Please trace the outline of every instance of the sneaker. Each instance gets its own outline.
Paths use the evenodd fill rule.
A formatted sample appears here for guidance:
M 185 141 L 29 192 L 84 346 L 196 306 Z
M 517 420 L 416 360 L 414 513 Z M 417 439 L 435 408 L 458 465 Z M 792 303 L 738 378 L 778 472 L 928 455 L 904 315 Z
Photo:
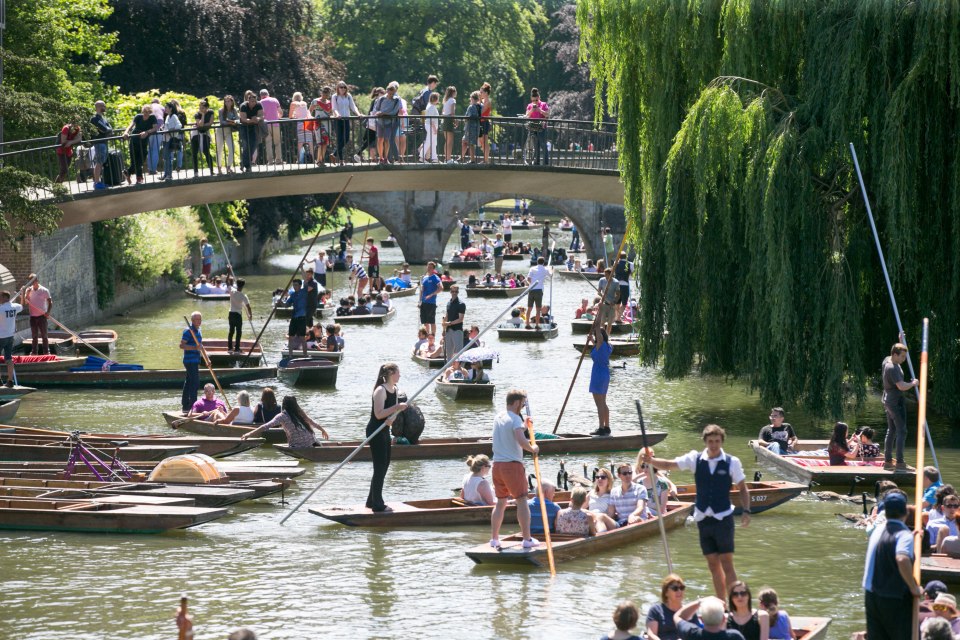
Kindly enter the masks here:
M 14 383 L 12 381 L 8 380 L 5 384 L 6 387 L 8 388 L 12 388 L 14 387 Z
M 883 465 L 883 469 L 887 470 L 891 470 L 895 468 L 895 466 L 892 460 L 885 460 L 885 461 Z
M 103 190 L 107 188 L 106 184 L 101 182 L 96 182 L 98 183 L 94 183 L 94 189 L 97 190 Z
M 362 160 L 359 154 L 355 154 L 353 157 L 354 164 L 355 163 L 359 164 L 363 161 Z
M 904 462 L 897 462 L 894 467 L 897 470 L 905 470 L 909 468 L 907 464 Z
M 525 539 L 522 544 L 522 548 L 527 549 L 534 548 L 540 545 L 539 541 L 533 538 Z
M 457 164 L 457 161 L 453 159 L 451 159 L 446 161 L 446 164 Z
M 611 430 L 608 428 L 599 428 L 589 434 L 592 436 L 607 436 L 611 435 Z
M 489 546 L 492 548 L 496 549 L 500 549 L 501 545 L 499 539 L 491 539 L 489 542 Z

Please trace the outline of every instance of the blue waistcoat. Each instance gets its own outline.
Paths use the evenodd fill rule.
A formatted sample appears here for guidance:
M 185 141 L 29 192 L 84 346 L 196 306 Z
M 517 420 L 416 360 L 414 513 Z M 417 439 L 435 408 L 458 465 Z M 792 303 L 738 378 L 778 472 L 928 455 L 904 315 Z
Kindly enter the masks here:
M 695 506 L 701 512 L 705 512 L 709 508 L 713 510 L 715 515 L 731 509 L 730 494 L 732 479 L 730 474 L 731 460 L 730 455 L 724 455 L 722 459 L 718 462 L 714 473 L 710 474 L 709 462 L 703 458 L 698 458 L 695 472 L 696 492 L 696 499 Z

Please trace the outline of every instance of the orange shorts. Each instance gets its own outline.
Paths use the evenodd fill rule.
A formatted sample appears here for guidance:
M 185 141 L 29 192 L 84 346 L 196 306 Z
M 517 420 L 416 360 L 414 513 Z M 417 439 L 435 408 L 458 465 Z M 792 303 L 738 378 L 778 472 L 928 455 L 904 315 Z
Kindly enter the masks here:
M 527 478 L 524 465 L 520 462 L 494 462 L 492 472 L 492 476 L 495 494 L 498 499 L 507 498 L 526 499 L 528 492 Z

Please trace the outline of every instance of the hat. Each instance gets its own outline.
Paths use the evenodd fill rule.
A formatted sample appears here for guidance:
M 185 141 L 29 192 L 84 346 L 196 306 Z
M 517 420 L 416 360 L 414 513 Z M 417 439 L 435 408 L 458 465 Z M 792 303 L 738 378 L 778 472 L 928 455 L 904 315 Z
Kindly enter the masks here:
M 924 588 L 924 592 L 929 595 L 935 597 L 937 594 L 947 592 L 947 588 L 945 584 L 941 581 L 937 580 L 933 580 L 928 582 Z
M 906 508 L 907 502 L 905 494 L 898 492 L 890 492 L 884 496 L 883 501 L 885 506 L 897 503 L 904 508 Z
M 940 592 L 937 596 L 933 603 L 935 605 L 941 604 L 946 605 L 955 610 L 957 610 L 957 603 L 956 598 L 952 595 L 945 592 Z

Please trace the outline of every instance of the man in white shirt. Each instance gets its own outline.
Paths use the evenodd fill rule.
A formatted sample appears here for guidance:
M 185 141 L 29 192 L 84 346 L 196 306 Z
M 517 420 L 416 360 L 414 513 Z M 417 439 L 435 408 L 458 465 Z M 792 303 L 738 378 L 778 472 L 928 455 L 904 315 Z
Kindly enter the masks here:
M 504 216 L 504 218 L 501 223 L 502 231 L 505 242 L 509 243 L 512 239 L 512 228 L 513 224 L 510 214 Z
M 11 303 L 11 293 L 4 289 L 0 294 L 0 350 L 6 364 L 7 374 L 6 387 L 14 387 L 14 369 L 12 353 L 13 349 L 13 338 L 16 332 L 16 316 L 23 308 L 21 304 Z
M 730 586 L 737 581 L 733 560 L 734 548 L 734 509 L 730 499 L 730 492 L 733 485 L 737 486 L 742 507 L 742 526 L 748 526 L 750 519 L 750 499 L 741 462 L 738 458 L 725 453 L 722 448 L 726 433 L 720 426 L 711 424 L 704 429 L 701 437 L 707 446 L 703 452 L 692 450 L 686 455 L 671 460 L 654 458 L 652 449 L 644 449 L 643 461 L 658 469 L 691 471 L 695 473 L 696 495 L 694 518 L 698 526 L 701 550 L 705 557 L 712 575 L 716 595 L 721 599 L 725 597 Z
M 532 548 L 540 543 L 531 537 L 530 526 L 530 512 L 527 500 L 527 478 L 523 460 L 523 452 L 528 451 L 534 454 L 538 453 L 539 447 L 532 445 L 524 434 L 524 424 L 519 414 L 526 402 L 526 391 L 512 388 L 506 395 L 506 410 L 498 415 L 495 421 L 492 440 L 493 464 L 492 476 L 497 503 L 491 517 L 491 532 L 490 547 L 500 548 L 499 533 L 509 498 L 516 499 L 517 516 L 523 539 L 523 548 Z
M 271 164 L 282 164 L 280 127 L 278 123 L 274 122 L 268 124 L 268 133 L 267 137 L 264 141 L 267 157 L 267 162 Z M 260 89 L 260 104 L 263 110 L 263 116 L 266 121 L 273 121 L 279 120 L 282 116 L 282 110 L 279 101 L 275 98 L 271 97 L 267 89 Z
M 544 285 L 548 277 L 550 277 L 550 270 L 546 267 L 544 258 L 542 256 L 537 259 L 537 265 L 532 267 L 528 274 L 529 287 L 528 292 L 526 319 L 526 328 L 532 328 L 530 322 L 532 317 L 531 312 L 535 305 L 537 312 L 537 318 L 540 316 L 543 299 Z

